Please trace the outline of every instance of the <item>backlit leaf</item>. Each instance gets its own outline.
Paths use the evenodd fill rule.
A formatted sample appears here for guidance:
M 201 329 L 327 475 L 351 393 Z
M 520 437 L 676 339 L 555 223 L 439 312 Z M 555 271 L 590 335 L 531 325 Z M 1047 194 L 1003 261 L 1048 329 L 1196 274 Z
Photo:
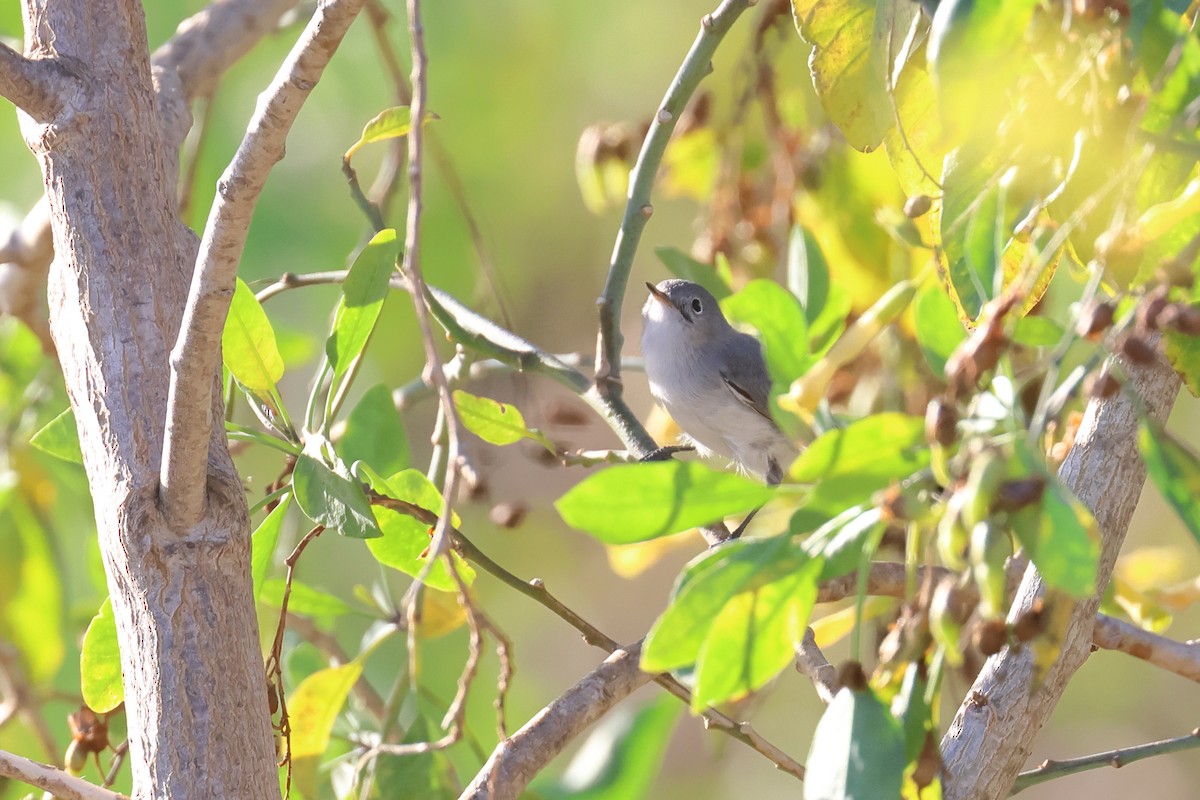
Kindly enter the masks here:
M 31 437 L 30 444 L 48 454 L 71 463 L 82 464 L 82 456 L 74 414 L 72 409 L 68 407 Z
M 291 726 L 291 757 L 297 759 L 322 756 L 328 747 L 333 726 L 351 689 L 362 673 L 362 664 L 356 660 L 346 664 L 321 670 L 308 676 L 291 693 L 287 700 L 288 713 Z
M 277 346 L 273 329 L 263 309 L 248 286 L 238 278 L 222 337 L 222 354 L 225 366 L 238 382 L 255 394 L 265 396 L 272 392 L 284 372 L 284 365 Z
M 667 269 L 676 277 L 699 284 L 720 300 L 731 295 L 731 290 L 721 278 L 715 267 L 695 260 L 685 253 L 675 248 L 662 246 L 655 248 L 655 254 Z
M 377 320 L 387 293 L 399 248 L 395 230 L 388 228 L 377 233 L 358 255 L 342 286 L 342 295 L 337 304 L 331 332 L 326 342 L 325 351 L 334 372 L 334 382 L 339 379 L 361 353 L 368 340 Z
M 924 356 L 934 374 L 939 376 L 944 374 L 946 360 L 967 335 L 954 304 L 941 285 L 928 285 L 919 291 L 915 301 L 914 311 L 917 340 Z
M 772 496 L 772 489 L 751 479 L 732 473 L 715 470 L 700 462 L 664 461 L 613 466 L 587 477 L 554 503 L 567 525 L 587 532 L 607 543 L 621 544 L 649 539 L 721 520 L 726 516 L 746 512 L 766 502 Z
M 1139 426 L 1138 445 L 1147 466 L 1148 474 L 1164 497 L 1173 507 L 1192 535 L 1200 542 L 1200 459 L 1160 427 L 1144 422 Z
M 121 664 L 116 627 L 110 599 L 106 598 L 89 625 L 83 639 L 80 658 L 81 690 L 84 703 L 94 711 L 101 714 L 111 711 L 124 701 Z
M 406 136 L 411 130 L 411 108 L 407 106 L 398 106 L 386 109 L 378 114 L 366 124 L 358 141 L 348 149 L 344 157 L 347 161 L 364 145 L 381 141 Z M 424 125 L 439 118 L 436 113 L 425 111 Z
M 366 391 L 347 418 L 345 428 L 337 445 L 337 451 L 345 463 L 352 464 L 357 461 L 363 461 L 378 473 L 385 475 L 393 474 L 409 466 L 410 462 L 409 447 L 403 421 L 393 401 L 390 390 L 384 384 L 377 384 Z
M 761 279 L 752 281 L 735 294 L 722 301 L 721 307 L 729 321 L 752 325 L 758 332 L 764 347 L 764 354 L 772 381 L 777 386 L 789 386 L 793 380 L 803 374 L 813 360 L 808 351 L 808 332 L 804 309 L 794 295 L 774 281 Z
M 277 505 L 262 521 L 252 535 L 251 544 L 251 571 L 254 595 L 257 600 L 260 596 L 265 577 L 269 569 L 287 511 L 291 503 L 292 495 L 288 492 L 280 498 Z
M 352 613 L 353 609 L 340 599 L 333 595 L 316 589 L 293 578 L 288 601 L 288 612 L 322 620 L 330 620 Z M 261 592 L 263 602 L 275 608 L 282 608 L 282 600 L 286 582 L 280 578 L 271 578 L 264 581 Z
M 462 390 L 455 390 L 452 395 L 455 406 L 465 427 L 483 440 L 495 445 L 509 445 L 524 439 L 530 439 L 540 444 L 552 453 L 557 452 L 555 447 L 543 433 L 527 427 L 522 414 L 515 406 L 488 398 L 476 396 Z

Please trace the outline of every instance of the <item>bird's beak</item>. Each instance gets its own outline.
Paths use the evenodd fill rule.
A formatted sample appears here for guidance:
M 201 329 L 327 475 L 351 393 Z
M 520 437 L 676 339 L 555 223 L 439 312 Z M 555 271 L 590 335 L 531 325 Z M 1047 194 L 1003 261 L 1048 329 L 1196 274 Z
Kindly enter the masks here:
M 673 308 L 675 307 L 673 303 L 665 292 L 663 292 L 650 282 L 646 282 L 646 286 L 652 297 L 664 305 Z

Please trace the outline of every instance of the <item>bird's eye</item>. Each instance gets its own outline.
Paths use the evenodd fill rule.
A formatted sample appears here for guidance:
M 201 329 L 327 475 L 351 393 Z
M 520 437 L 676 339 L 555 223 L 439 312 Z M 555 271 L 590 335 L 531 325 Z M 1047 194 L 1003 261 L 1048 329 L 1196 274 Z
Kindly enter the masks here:
M 702 312 L 703 308 L 701 301 L 698 299 L 693 299 L 691 303 L 691 307 L 694 313 L 699 314 Z

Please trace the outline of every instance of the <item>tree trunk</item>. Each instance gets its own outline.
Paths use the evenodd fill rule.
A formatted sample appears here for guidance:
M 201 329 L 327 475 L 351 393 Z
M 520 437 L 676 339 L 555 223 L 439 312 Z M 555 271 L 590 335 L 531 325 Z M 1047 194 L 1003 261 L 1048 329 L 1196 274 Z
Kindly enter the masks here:
M 76 83 L 61 110 L 42 124 L 22 114 L 23 136 L 41 163 L 52 219 L 55 255 L 49 279 L 51 327 L 79 430 L 122 653 L 132 772 L 136 797 L 264 798 L 279 795 L 267 694 L 249 574 L 249 531 L 246 501 L 221 427 L 216 425 L 209 445 L 206 512 L 200 523 L 187 530 L 170 530 L 159 508 L 159 473 L 169 374 L 169 350 L 177 334 L 197 250 L 196 236 L 177 218 L 177 162 L 171 133 L 156 104 L 142 8 L 126 0 L 26 0 L 26 51 L 33 58 L 57 58 Z M 219 386 L 213 386 L 213 420 L 224 418 Z

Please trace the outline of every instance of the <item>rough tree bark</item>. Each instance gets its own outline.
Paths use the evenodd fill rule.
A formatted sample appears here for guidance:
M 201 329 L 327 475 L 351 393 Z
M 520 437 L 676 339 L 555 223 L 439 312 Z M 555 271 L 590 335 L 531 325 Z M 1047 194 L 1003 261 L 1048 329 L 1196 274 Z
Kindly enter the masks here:
M 1090 653 L 1100 595 L 1110 578 L 1146 478 L 1146 468 L 1137 448 L 1138 408 L 1124 393 L 1090 403 L 1072 449 L 1059 471 L 1060 478 L 1093 513 L 1103 535 L 1096 595 L 1073 606 L 1060 657 L 1049 671 L 1039 692 L 1031 693 L 1032 655 L 1030 649 L 1005 649 L 988 660 L 956 716 L 942 744 L 946 775 L 943 795 L 949 800 L 996 800 L 1007 796 L 1017 775 L 1032 751 L 1033 741 L 1049 717 L 1071 678 Z M 1150 418 L 1164 422 L 1179 391 L 1179 378 L 1163 363 L 1129 368 L 1131 388 L 1139 395 Z M 1028 609 L 1045 591 L 1040 576 L 1032 565 L 1027 569 L 1009 614 L 1010 621 Z
M 249 574 L 249 532 L 246 500 L 219 425 L 209 438 L 206 472 L 194 477 L 206 487 L 205 512 L 196 524 L 175 530 L 168 526 L 159 506 L 159 473 L 167 395 L 169 348 L 178 331 L 199 242 L 177 216 L 177 148 L 191 121 L 186 102 L 204 79 L 248 48 L 291 2 L 218 2 L 182 29 L 152 72 L 142 7 L 131 0 L 25 0 L 26 57 L 5 62 L 12 75 L 25 71 L 43 82 L 24 81 L 20 96 L 22 133 L 42 168 L 53 230 L 54 256 L 49 279 L 50 326 L 77 421 L 122 652 L 133 783 L 138 797 L 278 797 L 275 752 Z M 214 381 L 210 414 L 219 420 L 223 412 L 219 387 Z M 221 39 L 221 23 L 241 26 L 228 42 Z

